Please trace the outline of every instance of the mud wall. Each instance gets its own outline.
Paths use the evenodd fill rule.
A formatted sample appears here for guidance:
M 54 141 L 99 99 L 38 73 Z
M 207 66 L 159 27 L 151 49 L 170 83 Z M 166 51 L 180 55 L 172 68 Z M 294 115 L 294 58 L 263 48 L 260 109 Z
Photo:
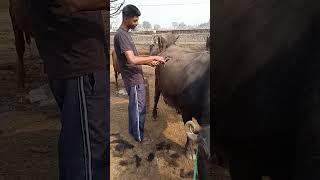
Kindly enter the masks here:
M 194 49 L 205 49 L 205 45 L 207 36 L 209 36 L 210 32 L 208 29 L 199 29 L 197 30 L 183 30 L 163 31 L 157 31 L 156 34 L 168 33 L 171 32 L 174 34 L 178 34 L 179 36 L 178 40 L 176 44 L 183 47 L 188 47 Z M 140 53 L 144 53 L 148 52 L 150 43 L 152 38 L 153 32 L 147 31 L 149 32 L 131 32 L 132 37 L 138 50 Z M 110 48 L 112 49 L 114 48 L 113 44 L 113 40 L 115 32 L 110 32 Z

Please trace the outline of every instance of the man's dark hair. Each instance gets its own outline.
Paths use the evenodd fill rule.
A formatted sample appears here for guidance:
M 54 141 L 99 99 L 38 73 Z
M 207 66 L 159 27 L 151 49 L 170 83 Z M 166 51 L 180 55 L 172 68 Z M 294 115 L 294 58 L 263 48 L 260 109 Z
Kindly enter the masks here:
M 129 4 L 130 5 L 125 5 L 127 6 L 123 7 L 122 12 L 122 16 L 125 17 L 129 17 L 140 16 L 141 14 L 139 10 L 136 6 Z

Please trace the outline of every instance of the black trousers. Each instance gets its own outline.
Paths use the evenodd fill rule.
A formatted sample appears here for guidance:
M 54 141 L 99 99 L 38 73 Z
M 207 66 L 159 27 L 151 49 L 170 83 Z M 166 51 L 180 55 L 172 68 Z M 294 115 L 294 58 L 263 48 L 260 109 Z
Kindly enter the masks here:
M 61 111 L 61 124 L 62 126 L 58 143 L 59 157 L 59 180 L 105 180 L 109 179 L 109 109 L 110 105 L 109 96 L 109 70 L 104 70 L 75 78 L 56 80 L 50 80 L 50 86 L 57 103 Z

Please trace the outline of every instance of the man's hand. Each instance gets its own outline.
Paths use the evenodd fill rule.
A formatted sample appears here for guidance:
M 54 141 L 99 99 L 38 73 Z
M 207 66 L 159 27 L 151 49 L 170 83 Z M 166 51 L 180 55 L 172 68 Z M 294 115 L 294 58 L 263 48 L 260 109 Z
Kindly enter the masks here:
M 164 58 L 160 56 L 152 56 L 154 60 L 147 64 L 150 66 L 153 67 L 160 65 L 158 64 L 164 64 L 165 62 Z
M 148 64 L 149 66 L 154 67 L 159 65 L 161 63 L 159 61 L 155 60 L 154 60 L 149 63 Z
M 129 50 L 124 52 L 127 59 L 128 63 L 138 65 L 148 65 L 153 67 L 159 65 L 161 62 L 162 64 L 166 62 L 163 57 L 157 56 L 145 56 L 147 57 L 139 56 L 135 56 L 133 52 L 134 51 Z
M 160 63 L 164 64 L 166 62 L 164 58 L 160 56 L 154 56 L 154 59 Z

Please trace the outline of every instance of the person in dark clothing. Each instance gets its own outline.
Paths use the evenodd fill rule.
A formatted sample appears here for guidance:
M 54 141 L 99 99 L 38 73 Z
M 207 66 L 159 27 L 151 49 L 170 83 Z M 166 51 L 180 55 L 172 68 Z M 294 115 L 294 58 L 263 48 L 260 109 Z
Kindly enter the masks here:
M 47 73 L 50 87 L 61 112 L 61 130 L 58 145 L 59 169 L 59 180 L 105 180 L 110 178 L 109 167 L 109 69 L 107 44 L 101 11 L 83 11 L 86 10 L 94 10 L 93 6 L 85 8 L 76 5 L 70 14 L 58 14 L 58 9 L 68 4 L 65 3 L 59 6 L 53 6 L 52 1 L 48 0 L 43 0 L 39 1 L 30 1 L 30 14 L 32 18 L 32 26 L 37 47 L 45 66 L 45 72 Z M 107 4 L 103 5 L 100 0 L 100 5 L 96 5 L 94 9 L 102 9 L 107 8 Z M 84 0 L 74 0 L 74 2 L 79 2 Z
M 132 38 L 129 32 L 129 29 L 134 29 L 138 24 L 139 17 L 141 14 L 139 10 L 136 6 L 132 5 L 126 5 L 122 11 L 123 19 L 122 23 L 120 27 L 117 31 L 114 37 L 114 47 L 118 60 L 119 69 L 129 97 L 129 104 L 128 108 L 129 114 L 129 133 L 133 136 L 135 140 L 139 142 L 143 141 L 144 137 L 144 123 L 146 114 L 145 91 L 143 73 L 141 65 L 148 65 L 153 67 L 165 62 L 163 58 L 159 56 L 140 57 L 138 53 Z

